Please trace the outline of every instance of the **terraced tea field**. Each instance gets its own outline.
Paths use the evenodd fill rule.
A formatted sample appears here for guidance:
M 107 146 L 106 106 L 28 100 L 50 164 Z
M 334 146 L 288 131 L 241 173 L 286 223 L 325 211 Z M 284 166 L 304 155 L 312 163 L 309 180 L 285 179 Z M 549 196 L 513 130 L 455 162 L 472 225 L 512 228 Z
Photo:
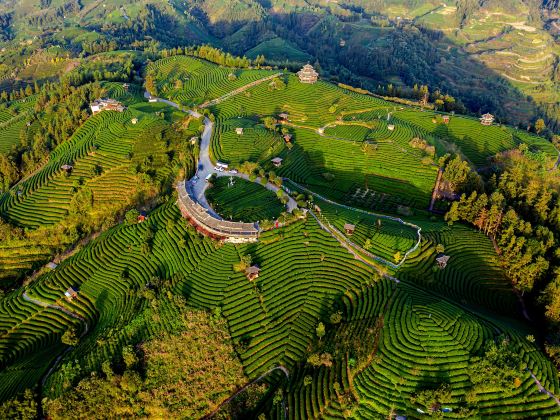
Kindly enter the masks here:
M 245 180 L 241 178 L 232 178 L 225 176 L 216 179 L 206 193 L 207 198 L 213 209 L 219 214 L 227 220 L 240 221 L 250 223 L 265 220 L 274 220 L 285 210 L 284 206 L 278 199 L 275 194 L 256 183 Z
M 21 139 L 33 132 L 34 125 L 28 126 L 28 122 L 31 123 L 31 116 L 35 102 L 35 97 L 32 96 L 25 99 L 14 101 L 3 106 L 0 110 L 0 153 L 6 153 L 10 151 L 12 147 L 19 144 Z
M 482 127 L 477 121 L 455 116 L 448 125 L 438 123 L 437 116 L 345 90 L 325 82 L 304 86 L 293 75 L 285 74 L 286 87 L 274 88 L 265 82 L 210 107 L 215 120 L 210 149 L 189 145 L 190 136 L 201 133 L 199 120 L 180 133 L 181 146 L 174 150 L 162 134 L 185 114 L 160 103 L 140 102 L 141 88 L 113 83 L 103 84 L 108 92 L 128 103 L 124 113 L 104 112 L 89 119 L 69 140 L 56 148 L 45 167 L 0 198 L 0 209 L 7 220 L 30 229 L 60 224 L 76 208 L 76 195 L 89 190 L 94 207 L 127 200 L 139 180 L 161 181 L 193 176 L 195 160 L 207 161 L 205 153 L 234 167 L 249 160 L 284 177 L 284 186 L 292 191 L 301 206 L 313 197 L 310 213 L 288 225 L 260 233 L 258 242 L 239 244 L 214 241 L 198 233 L 181 215 L 174 194 L 163 195 L 141 224 L 130 219 L 107 230 L 57 266 L 0 298 L 0 402 L 43 381 L 43 398 L 65 395 L 79 380 L 101 370 L 106 360 L 122 366 L 122 349 L 174 330 L 177 311 L 173 299 L 224 317 L 245 375 L 252 380 L 280 366 L 261 380 L 268 389 L 255 414 L 279 418 L 349 418 L 422 417 L 416 394 L 443 386 L 449 391 L 439 403 L 450 411 L 444 417 L 560 418 L 560 406 L 538 387 L 537 380 L 551 393 L 560 394 L 558 375 L 538 344 L 528 337 L 532 329 L 521 321 L 515 295 L 500 267 L 492 242 L 483 234 L 461 225 L 448 226 L 437 216 L 428 217 L 425 212 L 437 171 L 434 163 L 452 144 L 475 165 L 484 166 L 489 156 L 522 143 L 556 157 L 546 141 L 506 127 Z M 230 70 L 190 57 L 173 57 L 150 64 L 162 96 L 186 104 L 212 100 L 270 73 L 246 69 L 229 78 Z M 272 192 L 255 183 L 223 175 L 207 192 L 207 198 L 222 217 L 248 221 L 275 219 L 285 208 Z M 508 384 L 497 384 L 492 378 L 479 385 L 472 369 L 482 363 L 491 345 L 503 343 L 520 359 Z M 0 264 L 13 272 L 42 258 L 43 247 L 21 249 L 0 247 Z M 409 145 L 412 138 L 421 137 L 437 147 L 435 157 Z M 262 118 L 285 112 L 290 116 L 273 129 L 265 128 Z M 61 342 L 61 336 L 72 326 L 80 340 L 72 349 Z M 388 264 L 372 264 L 344 245 L 344 241 Z M 257 278 L 248 277 L 243 266 L 249 260 L 260 269 Z M 446 268 L 437 267 L 435 257 L 440 251 L 451 257 Z M 269 162 L 274 155 L 284 158 L 278 169 Z M 74 299 L 63 298 L 69 286 L 78 292 Z M 282 128 L 293 136 L 289 145 L 282 139 Z M 209 144 L 210 133 L 205 129 L 201 144 Z M 70 175 L 60 169 L 63 164 L 73 164 Z M 346 223 L 355 225 L 354 233 L 344 232 Z M 178 169 L 177 160 L 193 162 Z
M 91 118 L 73 135 L 71 139 L 54 150 L 48 163 L 35 174 L 18 185 L 16 194 L 3 196 L 0 204 L 3 214 L 12 222 L 25 227 L 35 227 L 57 223 L 69 214 L 73 199 L 80 190 L 90 187 L 93 193 L 92 206 L 109 202 L 116 202 L 115 198 L 119 196 L 126 200 L 138 183 L 138 179 L 130 169 L 135 141 L 148 133 L 152 135 L 166 127 L 157 117 L 128 110 L 122 113 L 104 112 Z M 67 163 L 74 168 L 68 173 L 60 168 Z M 133 118 L 139 119 L 137 125 L 131 122 Z M 164 156 L 165 150 L 160 149 L 159 154 Z
M 276 72 L 268 70 L 249 70 L 221 67 L 215 64 L 189 56 L 174 56 L 159 60 L 148 66 L 148 73 L 154 73 L 158 94 L 181 104 L 190 106 L 200 104 L 208 100 L 214 99 L 256 80 L 269 76 Z

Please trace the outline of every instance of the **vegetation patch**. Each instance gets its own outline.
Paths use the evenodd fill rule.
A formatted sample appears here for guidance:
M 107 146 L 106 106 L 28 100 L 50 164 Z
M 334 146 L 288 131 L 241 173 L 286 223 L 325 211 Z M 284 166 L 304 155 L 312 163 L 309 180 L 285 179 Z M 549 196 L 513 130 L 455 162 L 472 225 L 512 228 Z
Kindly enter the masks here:
M 248 222 L 252 222 L 276 219 L 284 210 L 284 206 L 280 201 L 275 193 L 254 182 L 247 181 L 241 178 L 224 176 L 216 178 L 212 185 L 206 192 L 206 196 L 215 211 L 223 217 L 229 220 Z

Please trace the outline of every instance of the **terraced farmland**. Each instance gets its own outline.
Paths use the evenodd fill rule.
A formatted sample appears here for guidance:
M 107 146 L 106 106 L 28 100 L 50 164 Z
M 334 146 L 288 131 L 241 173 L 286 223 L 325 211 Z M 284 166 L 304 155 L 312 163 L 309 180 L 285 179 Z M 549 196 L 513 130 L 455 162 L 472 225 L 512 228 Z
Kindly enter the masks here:
M 222 67 L 203 60 L 187 56 L 174 56 L 159 60 L 148 66 L 148 72 L 155 74 L 155 81 L 158 90 L 158 94 L 179 103 L 186 105 L 197 105 L 209 100 L 214 99 L 256 80 L 269 76 L 276 72 L 268 70 L 250 70 Z
M 0 110 L 0 153 L 6 153 L 10 151 L 12 147 L 19 144 L 22 138 L 26 136 L 33 130 L 34 126 L 28 126 L 35 101 L 33 96 L 28 98 L 12 102 Z
M 266 189 L 262 186 L 253 182 L 247 181 L 241 178 L 231 178 L 224 176 L 216 179 L 207 191 L 206 195 L 214 210 L 223 217 L 229 220 L 247 222 L 254 222 L 262 220 L 273 220 L 277 218 L 284 209 L 284 207 L 280 202 L 274 193 Z
M 435 113 L 415 111 L 327 84 L 303 85 L 292 75 L 285 75 L 286 87 L 258 85 L 211 107 L 216 122 L 209 155 L 234 166 L 249 160 L 284 177 L 286 188 L 315 196 L 312 210 L 323 225 L 310 215 L 281 228 L 262 232 L 257 243 L 243 244 L 219 243 L 201 235 L 182 217 L 173 194 L 163 195 L 141 224 L 135 217 L 108 230 L 51 270 L 0 298 L 0 402 L 44 380 L 43 397 L 63 396 L 81 379 L 101 370 L 105 361 L 122 366 L 123 348 L 174 330 L 177 311 L 174 300 L 225 317 L 235 350 L 247 378 L 254 379 L 276 367 L 283 367 L 262 379 L 268 390 L 254 413 L 282 419 L 287 410 L 288 418 L 382 418 L 393 416 L 421 417 L 416 394 L 442 386 L 449 391 L 441 403 L 451 410 L 447 417 L 560 418 L 560 406 L 538 387 L 533 376 L 550 392 L 560 394 L 557 371 L 530 335 L 532 329 L 520 320 L 516 297 L 501 268 L 492 242 L 483 234 L 461 225 L 448 227 L 437 216 L 427 217 L 425 212 L 437 171 L 434 162 L 453 144 L 475 165 L 484 166 L 489 156 L 523 142 L 552 156 L 556 155 L 545 140 L 505 127 L 482 127 L 477 121 L 453 116 L 449 125 L 439 124 Z M 105 82 L 105 90 L 129 104 L 124 113 L 104 112 L 89 119 L 69 140 L 58 147 L 42 169 L 0 198 L 0 211 L 10 221 L 30 229 L 58 224 L 76 209 L 77 195 L 91 193 L 94 209 L 127 200 L 138 182 L 173 180 L 179 170 L 178 159 L 194 163 L 181 166 L 181 178 L 193 176 L 197 148 L 183 143 L 174 151 L 161 135 L 182 112 L 162 104 L 139 103 L 140 87 Z M 245 69 L 229 78 L 230 70 L 190 57 L 178 56 L 151 64 L 161 95 L 187 105 L 213 99 L 270 73 Z M 285 208 L 272 193 L 256 183 L 219 176 L 206 196 L 222 217 L 248 221 L 276 218 Z M 480 386 L 471 373 L 493 344 L 505 343 L 519 359 L 510 382 L 502 386 L 490 380 Z M 20 249 L 16 245 L 0 248 L 0 266 L 14 272 L 43 258 L 44 247 Z M 357 227 L 346 239 L 376 257 L 395 263 L 411 249 L 402 265 L 378 266 L 341 246 L 342 240 L 323 224 L 342 232 L 347 222 Z M 421 137 L 437 147 L 435 157 L 409 145 L 412 138 Z M 290 116 L 271 130 L 260 123 L 264 117 L 283 112 Z M 73 349 L 61 343 L 62 336 L 72 327 L 80 339 Z M 182 133 L 177 123 L 171 130 L 188 139 L 198 131 L 199 120 Z M 256 278 L 249 277 L 242 266 L 249 260 L 261 270 Z M 434 260 L 441 251 L 450 257 L 448 266 L 440 270 Z M 401 215 L 409 224 L 355 207 Z M 285 159 L 277 169 L 269 161 L 274 155 Z M 282 128 L 293 136 L 290 146 L 282 139 Z M 78 296 L 69 300 L 63 294 L 71 286 Z M 74 165 L 69 175 L 60 169 L 63 164 Z M 56 359 L 51 375 L 43 376 Z M 317 193 L 342 204 L 317 197 Z
M 2 212 L 12 222 L 22 226 L 36 227 L 56 223 L 68 215 L 74 198 L 81 189 L 91 187 L 93 194 L 93 204 L 97 200 L 101 203 L 114 200 L 120 190 L 124 197 L 139 181 L 129 169 L 135 140 L 144 133 L 161 131 L 164 125 L 154 116 L 138 114 L 133 111 L 126 111 L 122 113 L 104 112 L 91 118 L 76 132 L 68 142 L 64 143 L 53 152 L 49 161 L 42 169 L 16 187 L 16 194 L 2 196 L 1 206 Z M 71 164 L 73 168 L 70 174 L 60 168 L 65 164 Z M 140 121 L 135 125 L 130 122 L 135 116 Z M 116 193 L 111 199 L 106 198 L 108 194 Z

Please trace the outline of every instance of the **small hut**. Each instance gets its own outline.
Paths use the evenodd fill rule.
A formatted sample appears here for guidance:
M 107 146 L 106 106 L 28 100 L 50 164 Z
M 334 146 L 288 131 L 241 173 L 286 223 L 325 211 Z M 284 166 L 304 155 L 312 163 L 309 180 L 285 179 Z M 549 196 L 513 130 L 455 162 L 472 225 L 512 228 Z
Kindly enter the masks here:
M 190 138 L 190 141 L 191 145 L 195 145 L 198 141 L 198 137 L 194 136 Z
M 442 115 L 442 120 L 444 124 L 449 124 L 450 118 L 448 115 L 444 115 L 443 117 Z
M 138 123 L 138 119 L 136 118 L 132 118 L 131 121 L 132 124 L 135 125 Z
M 318 74 L 315 70 L 310 64 L 305 64 L 301 70 L 297 72 L 297 74 L 301 83 L 305 83 L 312 84 L 316 83 L 318 79 Z
M 64 294 L 67 300 L 70 301 L 78 297 L 78 292 L 73 287 L 69 287 L 65 292 Z
M 141 223 L 145 221 L 147 219 L 147 215 L 146 212 L 140 212 L 140 213 L 137 217 L 137 223 Z
M 128 92 L 129 86 L 129 84 L 127 83 L 123 83 L 122 87 L 123 87 L 124 90 Z
M 254 266 L 247 267 L 245 271 L 245 272 L 247 279 L 251 281 L 259 277 L 260 269 L 257 265 L 252 265 Z
M 51 269 L 52 270 L 56 269 L 58 265 L 54 262 L 52 261 L 47 264 L 47 268 Z
M 394 131 L 395 127 L 393 124 L 389 124 L 387 127 L 389 131 Z
M 285 134 L 284 137 L 285 142 L 287 143 L 291 143 L 292 137 L 292 135 L 290 134 Z
M 158 102 L 156 97 L 154 97 L 150 95 L 148 99 L 149 103 L 154 103 Z
M 237 127 L 235 130 L 237 135 L 243 135 L 243 128 L 241 127 Z
M 67 172 L 71 172 L 73 170 L 73 166 L 68 164 L 65 164 L 61 166 L 61 169 Z
M 280 167 L 282 163 L 283 159 L 279 157 L 274 157 L 276 158 L 271 159 L 271 161 L 275 167 Z
M 448 262 L 450 258 L 450 256 L 441 253 L 436 256 L 436 262 L 439 268 L 442 269 L 446 268 Z
M 340 39 L 339 44 L 340 47 L 344 47 L 346 45 L 346 41 L 344 39 Z
M 481 116 L 483 117 L 480 118 L 481 124 L 486 126 L 490 126 L 492 125 L 494 120 L 494 116 L 492 114 L 488 113 L 485 114 Z
M 355 225 L 353 224 L 346 223 L 345 225 L 344 223 L 344 229 L 346 233 L 346 234 L 351 235 L 354 233 L 355 229 Z
M 278 117 L 280 121 L 288 121 L 289 115 L 286 113 L 281 113 L 277 115 L 279 116 Z

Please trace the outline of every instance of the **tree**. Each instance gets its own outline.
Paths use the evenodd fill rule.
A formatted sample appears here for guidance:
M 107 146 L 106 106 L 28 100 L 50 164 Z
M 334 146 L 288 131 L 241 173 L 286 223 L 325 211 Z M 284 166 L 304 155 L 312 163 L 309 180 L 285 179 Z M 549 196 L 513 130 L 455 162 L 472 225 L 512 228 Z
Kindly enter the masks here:
M 137 222 L 139 215 L 140 217 L 140 212 L 136 209 L 132 209 L 128 211 L 127 211 L 125 215 L 125 222 L 130 225 L 131 224 L 133 224 Z
M 321 341 L 323 337 L 324 337 L 326 332 L 325 325 L 321 322 L 320 321 L 318 325 L 316 328 L 316 332 L 317 336 L 319 339 Z
M 341 322 L 342 318 L 342 313 L 339 311 L 336 312 L 330 315 L 330 322 L 333 324 L 338 324 Z
M 128 346 L 125 346 L 122 351 L 122 356 L 126 366 L 129 369 L 134 367 L 138 362 L 138 358 L 131 345 Z
M 537 120 L 535 124 L 535 129 L 538 134 L 540 134 L 546 127 L 546 125 L 543 119 L 541 118 Z
M 79 340 L 76 329 L 73 327 L 69 327 L 62 336 L 60 341 L 64 344 L 71 346 L 75 346 L 78 344 Z
M 13 399 L 6 401 L 0 405 L 0 418 L 26 420 L 32 420 L 38 418 L 38 409 L 35 396 L 30 389 L 26 389 L 24 392 Z

